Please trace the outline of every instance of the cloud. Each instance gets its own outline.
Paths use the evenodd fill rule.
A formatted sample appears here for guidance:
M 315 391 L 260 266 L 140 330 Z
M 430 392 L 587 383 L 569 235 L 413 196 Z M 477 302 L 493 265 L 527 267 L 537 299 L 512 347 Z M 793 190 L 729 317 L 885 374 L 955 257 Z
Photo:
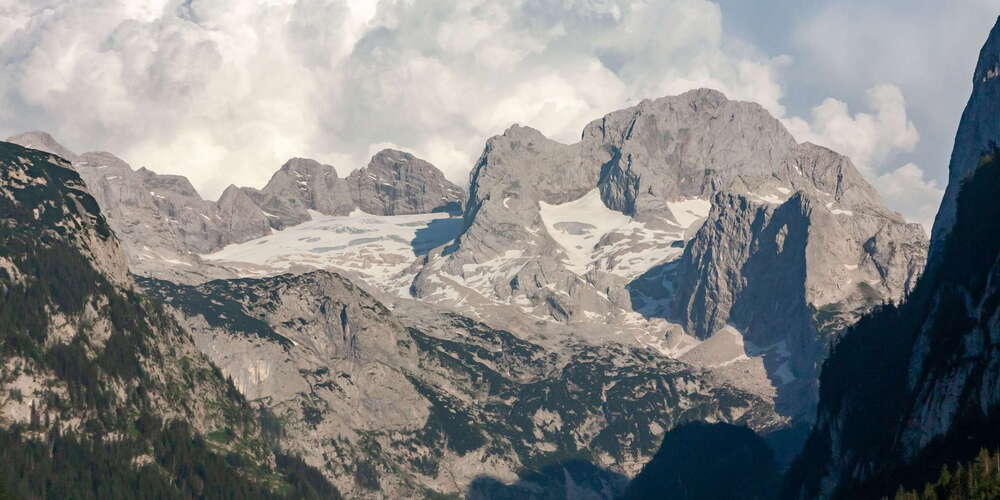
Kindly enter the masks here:
M 865 90 L 880 82 L 889 82 L 897 86 L 911 103 L 909 115 L 921 133 L 922 139 L 912 152 L 901 156 L 901 162 L 911 161 L 925 167 L 930 177 L 945 183 L 950 154 L 960 116 L 971 91 L 971 77 L 981 47 L 997 18 L 997 2 L 993 0 L 963 0 L 949 3 L 945 9 L 940 2 L 924 0 L 846 0 L 826 3 L 797 2 L 803 5 L 812 4 L 809 8 L 781 9 L 798 11 L 793 19 L 768 20 L 774 24 L 782 23 L 791 34 L 781 46 L 800 62 L 797 69 L 785 82 L 805 95 L 835 95 L 849 102 L 861 101 Z
M 8 135 L 30 129 L 45 129 L 76 150 L 109 149 L 138 166 L 187 175 L 206 197 L 215 197 L 228 183 L 262 186 L 277 166 L 292 156 L 308 156 L 335 165 L 342 175 L 365 165 L 374 149 L 389 143 L 435 162 L 454 181 L 463 184 L 486 139 L 515 123 L 536 127 L 555 140 L 574 142 L 588 121 L 650 97 L 677 94 L 696 87 L 714 87 L 732 98 L 758 102 L 788 125 L 799 140 L 813 140 L 851 156 L 873 180 L 886 173 L 900 152 L 912 151 L 919 138 L 899 88 L 878 84 L 866 93 L 867 111 L 853 114 L 844 100 L 826 98 L 803 120 L 787 108 L 784 82 L 817 67 L 816 59 L 764 53 L 749 40 L 737 39 L 724 31 L 724 8 L 705 0 L 314 0 L 0 0 L 0 133 Z M 804 17 L 817 37 L 838 36 L 841 18 Z M 844 65 L 844 53 L 809 45 L 803 50 L 830 58 L 832 65 Z M 801 47 L 809 37 L 794 35 Z
M 828 147 L 851 158 L 861 171 L 871 176 L 882 169 L 887 158 L 893 153 L 912 150 L 919 140 L 919 135 L 913 123 L 908 119 L 905 100 L 899 89 L 892 85 L 883 84 L 869 89 L 867 93 L 867 103 L 871 111 L 851 114 L 846 103 L 829 97 L 812 110 L 811 122 L 793 117 L 785 120 L 786 126 L 800 142 L 807 141 Z
M 810 122 L 794 116 L 782 120 L 799 142 L 807 141 L 822 145 L 848 156 L 879 192 L 888 207 L 902 213 L 908 220 L 921 223 L 929 233 L 944 191 L 934 179 L 928 179 L 924 170 L 912 162 L 896 168 L 893 160 L 901 153 L 912 151 L 920 140 L 918 131 L 908 116 L 906 103 L 901 91 L 894 85 L 882 84 L 869 89 L 865 94 L 869 112 L 852 113 L 846 103 L 829 97 L 812 109 Z
M 784 112 L 776 73 L 789 61 L 765 56 L 724 36 L 719 6 L 705 0 L 541 0 L 512 2 L 421 0 L 255 0 L 236 3 L 222 0 L 0 0 L 0 57 L 6 68 L 0 76 L 0 122 L 6 134 L 37 128 L 49 130 L 74 149 L 110 149 L 134 163 L 160 171 L 186 174 L 208 197 L 218 194 L 230 181 L 259 186 L 287 156 L 310 156 L 334 163 L 343 174 L 366 164 L 373 144 L 392 143 L 426 157 L 461 183 L 487 138 L 514 123 L 533 126 L 559 141 L 575 141 L 588 121 L 639 100 L 705 86 L 716 87 L 732 97 L 757 101 L 778 115 Z
M 910 220 L 921 223 L 929 234 L 944 192 L 936 181 L 927 179 L 924 171 L 914 163 L 908 163 L 898 168 L 874 178 L 874 184 L 879 190 L 886 204 L 891 208 L 906 214 Z

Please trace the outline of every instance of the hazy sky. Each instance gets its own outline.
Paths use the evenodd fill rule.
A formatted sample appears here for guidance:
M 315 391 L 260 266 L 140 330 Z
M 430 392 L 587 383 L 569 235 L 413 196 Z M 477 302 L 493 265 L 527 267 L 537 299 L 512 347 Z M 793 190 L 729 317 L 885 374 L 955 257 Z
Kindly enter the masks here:
M 0 137 L 35 128 L 49 131 L 72 150 L 110 150 L 137 166 L 187 175 L 207 198 L 215 198 L 228 183 L 260 186 L 288 156 L 312 157 L 335 165 L 342 176 L 365 164 L 372 153 L 388 145 L 409 150 L 441 167 L 452 180 L 463 184 L 486 139 L 515 123 L 536 127 L 552 138 L 573 143 L 589 120 L 640 101 L 704 86 L 719 89 L 730 97 L 757 101 L 785 123 L 800 141 L 814 141 L 851 156 L 891 206 L 915 221 L 930 223 L 940 198 L 956 124 L 971 88 L 971 75 L 981 46 L 1000 11 L 998 0 L 799 1 L 599 0 L 0 0 Z

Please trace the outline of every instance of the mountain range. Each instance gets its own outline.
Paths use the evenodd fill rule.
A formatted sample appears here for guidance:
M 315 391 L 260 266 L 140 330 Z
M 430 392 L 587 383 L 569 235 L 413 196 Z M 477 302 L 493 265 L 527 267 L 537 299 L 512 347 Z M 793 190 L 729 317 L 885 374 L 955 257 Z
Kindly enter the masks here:
M 690 491 L 732 496 L 727 486 L 685 479 L 701 468 L 717 476 L 734 467 L 748 473 L 746 497 L 769 498 L 789 464 L 783 493 L 790 498 L 875 498 L 929 479 L 945 462 L 970 459 L 981 445 L 1000 445 L 992 426 L 998 397 L 995 360 L 995 199 L 999 38 L 996 27 L 979 58 L 974 90 L 957 136 L 949 186 L 929 244 L 922 228 L 889 209 L 847 157 L 812 143 L 800 143 L 763 107 L 706 88 L 639 103 L 589 122 L 577 143 L 563 144 L 519 124 L 488 140 L 463 190 L 431 164 L 403 151 L 384 150 L 343 178 L 333 166 L 302 157 L 288 160 L 262 188 L 229 186 L 217 201 L 204 200 L 186 178 L 134 168 L 109 152 L 73 153 L 44 132 L 27 132 L 0 144 L 0 223 L 0 279 L 4 401 L 0 408 L 9 449 L 51 463 L 37 443 L 103 451 L 80 455 L 127 479 L 110 497 L 144 481 L 176 497 L 255 496 L 378 498 L 653 498 Z M 51 486 L 38 471 L 5 476 L 14 490 L 28 494 L 78 493 L 84 480 Z M 181 452 L 170 446 L 178 439 L 195 444 Z

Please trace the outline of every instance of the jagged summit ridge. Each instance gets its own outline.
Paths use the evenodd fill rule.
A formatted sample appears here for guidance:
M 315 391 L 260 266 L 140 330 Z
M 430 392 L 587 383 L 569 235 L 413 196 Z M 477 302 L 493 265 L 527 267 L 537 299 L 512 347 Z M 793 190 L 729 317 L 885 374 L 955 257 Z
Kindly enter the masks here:
M 273 227 L 278 230 L 311 219 L 307 211 L 312 210 L 328 215 L 347 215 L 354 207 L 345 183 L 338 176 L 336 169 L 332 166 L 320 163 L 314 160 L 301 158 L 293 158 L 285 163 L 271 178 L 261 191 L 247 188 L 247 193 L 260 206 L 261 210 L 270 215 Z
M 185 176 L 157 174 L 144 166 L 135 171 L 127 162 L 108 152 L 71 153 L 45 132 L 29 132 L 10 139 L 27 147 L 36 147 L 70 159 L 103 209 L 116 233 L 121 237 L 134 273 L 185 282 L 197 282 L 236 276 L 234 271 L 211 263 L 199 257 L 219 250 L 228 245 L 246 242 L 313 219 L 313 214 L 346 216 L 359 209 L 374 215 L 427 214 L 439 211 L 453 212 L 461 208 L 465 192 L 445 179 L 436 167 L 410 154 L 391 149 L 378 153 L 366 168 L 354 173 L 351 178 L 340 178 L 335 168 L 307 158 L 292 158 L 280 167 L 262 189 L 228 187 L 217 202 L 203 199 Z M 358 180 L 376 175 L 379 181 L 375 186 Z
M 58 142 L 47 132 L 36 130 L 22 133 L 7 139 L 8 142 L 20 145 L 27 148 L 40 150 L 54 154 L 70 162 L 74 162 L 79 158 L 76 154 Z
M 588 123 L 578 143 L 562 144 L 529 127 L 515 125 L 488 140 L 471 173 L 467 199 L 432 166 L 406 153 L 384 149 L 364 168 L 342 179 L 332 166 L 296 157 L 281 167 L 262 190 L 230 187 L 217 204 L 199 199 L 181 180 L 135 173 L 110 158 L 85 155 L 102 204 L 129 206 L 121 231 L 138 272 L 182 282 L 336 267 L 386 292 L 461 311 L 481 320 L 504 319 L 531 336 L 541 323 L 575 324 L 574 336 L 596 343 L 615 341 L 649 347 L 666 356 L 682 357 L 690 350 L 692 363 L 707 363 L 763 395 L 793 395 L 794 403 L 780 408 L 799 417 L 811 406 L 815 367 L 827 338 L 852 322 L 863 309 L 904 296 L 923 266 L 923 232 L 886 208 L 848 159 L 826 148 L 797 142 L 780 123 L 758 104 L 730 100 L 717 91 L 702 89 L 642 102 Z M 754 304 L 783 304 L 791 309 L 771 319 L 748 313 Z M 462 204 L 462 221 L 419 215 Z M 797 263 L 794 276 L 771 272 L 770 267 L 787 261 Z M 787 279 L 760 294 L 754 284 L 775 282 L 779 274 Z M 712 349 L 739 354 L 723 360 Z M 757 375 L 739 378 L 742 369 Z M 196 253 L 214 252 L 204 260 Z
M 814 399 L 815 362 L 822 356 L 823 338 L 857 318 L 856 312 L 904 296 L 922 269 L 926 242 L 921 229 L 883 206 L 877 194 L 846 157 L 810 143 L 798 144 L 781 124 L 757 104 L 729 100 L 719 92 L 704 89 L 643 102 L 589 123 L 577 144 L 561 144 L 528 127 L 515 126 L 489 140 L 472 172 L 463 234 L 416 265 L 409 291 L 418 299 L 461 307 L 486 317 L 514 309 L 534 319 L 584 325 L 596 320 L 615 325 L 616 334 L 676 357 L 729 324 L 741 335 L 748 358 L 764 357 L 770 385 L 800 384 L 787 411 L 803 417 Z M 765 294 L 770 303 L 791 305 L 795 312 L 768 320 L 748 312 L 756 299 L 753 284 L 775 282 L 768 261 L 780 266 L 786 260 L 800 263 L 799 272 Z M 590 339 L 600 343 L 607 333 Z
M 375 154 L 367 166 L 351 173 L 346 179 L 351 192 L 351 197 L 360 209 L 368 214 L 389 216 L 441 212 L 456 213 L 460 211 L 465 195 L 463 190 L 446 179 L 442 172 L 429 163 L 408 153 L 392 149 L 385 149 Z

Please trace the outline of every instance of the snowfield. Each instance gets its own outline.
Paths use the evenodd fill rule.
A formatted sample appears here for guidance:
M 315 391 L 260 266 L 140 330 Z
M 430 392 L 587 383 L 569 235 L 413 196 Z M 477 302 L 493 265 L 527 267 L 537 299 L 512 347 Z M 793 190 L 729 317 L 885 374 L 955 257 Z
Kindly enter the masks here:
M 556 205 L 540 202 L 540 212 L 546 231 L 566 252 L 565 266 L 571 271 L 582 276 L 592 269 L 596 269 L 632 279 L 658 264 L 675 259 L 682 253 L 682 246 L 676 243 L 683 241 L 685 232 L 705 218 L 711 209 L 709 200 L 697 199 L 680 200 L 667 203 L 668 208 L 677 224 L 672 228 L 655 229 L 620 212 L 607 208 L 601 199 L 599 190 L 595 188 L 579 199 Z
M 451 240 L 462 231 L 462 218 L 441 213 L 393 216 L 375 216 L 357 210 L 348 216 L 328 216 L 310 210 L 311 220 L 253 240 L 228 246 L 216 252 L 200 256 L 205 260 L 225 263 L 246 275 L 266 275 L 289 270 L 293 266 L 348 269 L 359 272 L 374 283 L 382 284 L 406 268 L 420 255 Z

